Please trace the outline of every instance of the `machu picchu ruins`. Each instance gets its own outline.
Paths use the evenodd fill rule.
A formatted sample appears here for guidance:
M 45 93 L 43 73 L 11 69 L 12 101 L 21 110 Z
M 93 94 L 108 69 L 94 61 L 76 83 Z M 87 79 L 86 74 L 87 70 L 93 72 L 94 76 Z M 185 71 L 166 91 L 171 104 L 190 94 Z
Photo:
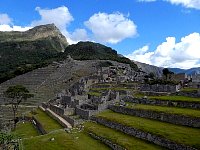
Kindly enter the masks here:
M 36 27 L 24 32 L 16 32 L 0 33 L 0 53 L 1 51 L 1 42 L 6 49 L 10 42 L 14 50 L 25 50 L 29 56 L 28 49 L 37 50 L 37 45 L 45 50 L 52 49 L 48 52 L 41 52 L 35 51 L 29 55 L 34 55 L 35 60 L 26 60 L 21 62 L 21 55 L 16 61 L 10 62 L 4 66 L 0 67 L 0 150 L 8 150 L 12 149 L 17 150 L 49 150 L 54 149 L 62 150 L 66 149 L 85 150 L 105 150 L 109 149 L 118 150 L 160 150 L 164 149 L 179 150 L 196 150 L 200 149 L 200 75 L 198 71 L 189 74 L 181 72 L 177 73 L 170 70 L 170 68 L 164 68 L 133 61 L 119 54 L 111 48 L 101 44 L 92 42 L 79 42 L 76 44 L 69 44 L 57 27 L 53 24 L 49 24 Z M 12 42 L 15 42 L 14 47 Z

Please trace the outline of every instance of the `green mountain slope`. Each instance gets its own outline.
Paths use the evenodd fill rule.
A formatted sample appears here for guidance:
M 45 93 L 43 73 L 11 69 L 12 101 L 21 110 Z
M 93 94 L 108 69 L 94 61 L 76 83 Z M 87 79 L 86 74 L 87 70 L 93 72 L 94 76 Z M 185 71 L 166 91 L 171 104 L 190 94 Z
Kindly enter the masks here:
M 119 62 L 124 63 L 130 64 L 132 68 L 133 68 L 136 70 L 138 69 L 136 64 L 134 63 L 129 59 L 118 54 L 116 50 L 114 50 L 111 48 L 98 43 L 88 42 L 80 42 L 78 43 L 73 45 L 69 45 L 65 50 L 64 54 L 66 55 L 70 55 L 72 58 L 80 60 L 91 60 L 95 59 L 106 60 L 111 60 Z
M 0 83 L 5 81 L 16 76 L 32 70 L 46 65 L 54 60 L 60 52 L 64 51 L 64 50 L 68 44 L 66 39 L 65 38 L 54 24 L 48 24 L 50 25 L 46 25 L 38 26 L 25 32 L 0 32 Z

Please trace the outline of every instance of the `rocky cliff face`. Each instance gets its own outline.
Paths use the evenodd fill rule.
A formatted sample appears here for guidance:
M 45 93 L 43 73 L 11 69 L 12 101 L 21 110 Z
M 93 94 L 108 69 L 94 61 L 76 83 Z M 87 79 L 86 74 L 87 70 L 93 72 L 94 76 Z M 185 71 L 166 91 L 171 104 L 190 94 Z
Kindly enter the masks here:
M 55 43 L 52 45 L 56 50 L 61 51 L 65 51 L 63 50 L 67 47 L 68 43 L 66 39 L 61 33 L 57 27 L 53 24 L 46 24 L 48 25 L 43 25 L 37 26 L 27 31 L 23 32 L 14 31 L 8 32 L 0 32 L 0 43 L 11 42 L 23 42 L 28 41 L 26 42 L 33 41 L 40 41 L 46 39 L 44 40 L 49 40 L 53 43 Z
M 163 68 L 151 65 L 139 62 L 135 61 L 133 61 L 136 65 L 137 63 L 138 68 L 141 68 L 141 70 L 147 73 L 151 73 L 151 72 L 155 74 L 157 77 L 161 77 L 162 76 L 162 72 Z

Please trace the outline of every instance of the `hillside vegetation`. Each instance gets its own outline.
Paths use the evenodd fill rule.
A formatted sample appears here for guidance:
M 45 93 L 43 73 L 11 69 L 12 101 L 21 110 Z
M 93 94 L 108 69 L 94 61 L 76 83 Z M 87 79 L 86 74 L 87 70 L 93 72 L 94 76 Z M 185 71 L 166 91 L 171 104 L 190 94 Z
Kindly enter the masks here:
M 137 65 L 134 63 L 129 59 L 118 54 L 116 50 L 114 50 L 111 48 L 98 43 L 88 42 L 79 42 L 79 43 L 71 45 L 68 46 L 65 50 L 64 54 L 66 55 L 70 55 L 73 59 L 82 60 L 92 60 L 96 59 L 105 60 L 111 60 L 123 63 L 130 64 L 131 67 L 136 70 L 138 69 Z
M 46 25 L 38 26 L 25 32 L 0 32 L 0 83 L 4 82 L 5 81 L 18 75 L 22 74 L 40 67 L 43 67 L 50 63 L 58 58 L 59 58 L 58 55 L 62 50 L 63 52 L 65 48 L 68 44 L 66 39 L 65 38 L 54 24 L 48 24 L 50 25 Z
M 111 60 L 129 64 L 133 68 L 137 71 L 137 66 L 130 60 L 117 54 L 117 52 L 111 48 L 97 43 L 89 42 L 81 42 L 68 46 L 67 40 L 65 38 L 54 24 L 38 26 L 25 32 L 0 32 L 0 83 L 17 76 L 41 67 L 44 67 L 50 64 L 54 61 L 61 61 L 65 59 L 70 55 L 73 59 L 82 60 L 93 60 L 97 59 L 104 60 Z

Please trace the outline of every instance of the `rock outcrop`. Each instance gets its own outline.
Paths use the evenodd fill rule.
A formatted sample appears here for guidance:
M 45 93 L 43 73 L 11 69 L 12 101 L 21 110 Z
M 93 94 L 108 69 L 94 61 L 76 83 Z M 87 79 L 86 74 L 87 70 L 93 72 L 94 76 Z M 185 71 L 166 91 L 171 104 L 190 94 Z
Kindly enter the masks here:
M 67 40 L 66 39 L 61 33 L 57 27 L 53 24 L 46 24 L 48 25 L 43 25 L 37 26 L 27 31 L 23 32 L 14 31 L 8 32 L 0 32 L 0 43 L 7 42 L 16 42 L 29 41 L 33 41 L 45 39 L 54 40 L 58 41 L 60 47 L 62 51 L 65 49 L 68 44 Z

